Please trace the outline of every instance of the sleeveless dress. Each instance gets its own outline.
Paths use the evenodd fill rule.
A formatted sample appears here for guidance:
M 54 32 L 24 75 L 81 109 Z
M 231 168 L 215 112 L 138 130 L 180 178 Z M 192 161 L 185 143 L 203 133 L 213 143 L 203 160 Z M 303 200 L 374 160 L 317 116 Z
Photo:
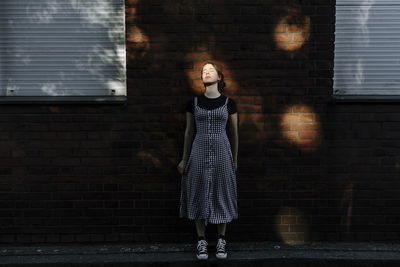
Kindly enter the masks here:
M 192 145 L 190 155 L 184 170 L 181 180 L 181 189 L 179 217 L 184 217 L 192 220 L 205 219 L 205 223 L 217 224 L 229 222 L 234 219 L 238 219 L 237 192 L 236 173 L 230 143 L 225 128 L 229 117 L 227 105 L 228 97 L 223 106 L 210 110 L 200 108 L 197 104 L 197 97 L 194 98 L 194 116 L 197 130 Z

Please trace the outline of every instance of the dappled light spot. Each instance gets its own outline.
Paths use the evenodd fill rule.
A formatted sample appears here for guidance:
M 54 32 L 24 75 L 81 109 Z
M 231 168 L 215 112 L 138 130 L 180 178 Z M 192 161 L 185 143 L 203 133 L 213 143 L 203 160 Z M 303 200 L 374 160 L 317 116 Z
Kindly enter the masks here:
M 296 208 L 292 207 L 284 207 L 279 210 L 275 217 L 275 221 L 276 231 L 282 242 L 292 245 L 298 245 L 303 243 L 309 240 L 309 226 L 307 220 L 302 211 Z
M 278 22 L 273 29 L 273 38 L 275 42 L 276 47 L 281 50 L 286 51 L 294 51 L 298 50 L 309 40 L 311 27 L 310 23 L 311 21 L 309 16 L 301 15 L 299 9 L 291 8 L 288 15 L 282 16 L 278 21 Z
M 151 153 L 147 151 L 139 151 L 137 154 L 137 156 L 144 158 L 142 159 L 147 159 L 151 160 L 154 165 L 156 166 L 160 166 L 161 164 L 160 160 Z
M 48 82 L 46 83 L 40 84 L 40 88 L 44 93 L 48 95 L 59 96 L 66 95 L 66 94 L 65 90 L 59 90 L 58 87 L 62 86 L 62 83 L 60 82 L 54 83 Z
M 284 138 L 295 145 L 304 152 L 311 152 L 321 144 L 322 137 L 321 136 L 321 132 L 318 114 L 315 113 L 312 108 L 306 105 L 296 104 L 297 105 L 288 106 L 284 111 L 281 117 L 280 125 L 282 134 Z
M 149 51 L 150 49 L 150 40 L 148 36 L 138 27 L 134 25 L 130 25 L 127 29 L 127 36 L 126 38 L 127 42 L 126 46 L 127 46 L 128 55 L 128 59 L 131 60 L 138 60 L 144 58 Z

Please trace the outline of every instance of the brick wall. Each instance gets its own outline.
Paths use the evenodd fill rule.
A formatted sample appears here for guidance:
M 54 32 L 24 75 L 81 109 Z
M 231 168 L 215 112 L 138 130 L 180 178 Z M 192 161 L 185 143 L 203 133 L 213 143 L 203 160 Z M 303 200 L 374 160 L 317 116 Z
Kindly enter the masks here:
M 259 241 L 266 240 L 296 243 L 315 241 L 389 241 L 399 239 L 399 217 L 400 125 L 400 107 L 394 103 L 333 103 L 332 96 L 335 0 L 287 0 L 273 1 L 239 0 L 219 1 L 126 0 L 128 104 L 124 105 L 2 105 L 0 117 L 0 177 L 0 243 L 74 242 L 154 242 L 190 241 L 196 236 L 194 223 L 179 217 L 180 176 L 175 168 L 182 157 L 185 123 L 184 104 L 201 91 L 200 68 L 206 60 L 213 60 L 222 67 L 227 83 L 226 94 L 237 102 L 240 118 L 238 168 L 238 193 L 239 219 L 228 224 L 226 235 L 229 240 Z M 216 225 L 208 225 L 206 235 L 215 239 Z

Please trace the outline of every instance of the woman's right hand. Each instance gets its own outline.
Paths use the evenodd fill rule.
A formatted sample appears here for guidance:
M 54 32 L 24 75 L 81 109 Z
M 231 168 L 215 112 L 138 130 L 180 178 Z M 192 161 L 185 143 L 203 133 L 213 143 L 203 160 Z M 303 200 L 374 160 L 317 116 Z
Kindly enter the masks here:
M 185 169 L 187 162 L 186 160 L 181 160 L 181 161 L 178 165 L 177 167 L 178 171 L 182 176 Z

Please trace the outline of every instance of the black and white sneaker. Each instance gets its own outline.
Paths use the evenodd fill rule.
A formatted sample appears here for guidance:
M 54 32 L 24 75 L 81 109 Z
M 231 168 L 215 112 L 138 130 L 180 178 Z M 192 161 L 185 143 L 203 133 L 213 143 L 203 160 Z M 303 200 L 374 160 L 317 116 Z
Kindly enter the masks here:
M 204 260 L 208 259 L 207 246 L 208 244 L 206 240 L 202 239 L 198 241 L 197 248 L 197 253 L 196 255 L 198 260 Z
M 227 254 L 225 249 L 226 243 L 225 239 L 220 237 L 217 242 L 216 249 L 216 258 L 220 259 L 224 259 L 227 258 Z

